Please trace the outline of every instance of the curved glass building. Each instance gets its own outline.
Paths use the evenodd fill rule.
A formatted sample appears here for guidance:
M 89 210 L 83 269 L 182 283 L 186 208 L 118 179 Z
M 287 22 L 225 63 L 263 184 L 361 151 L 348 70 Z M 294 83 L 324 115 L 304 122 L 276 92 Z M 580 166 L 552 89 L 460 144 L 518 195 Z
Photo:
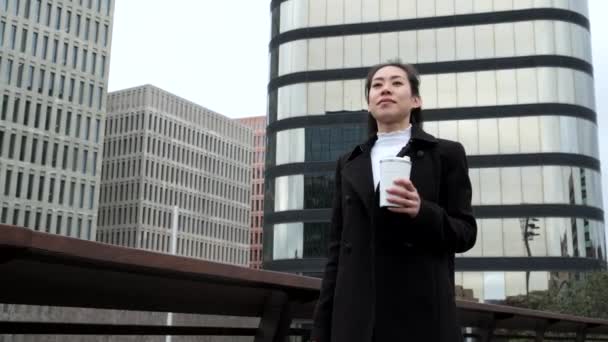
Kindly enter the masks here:
M 480 301 L 508 301 L 530 291 L 546 290 L 586 271 L 605 268 L 605 244 L 589 24 L 586 0 L 275 0 L 271 2 L 272 28 L 270 47 L 269 115 L 264 228 L 264 268 L 320 276 L 325 262 L 335 159 L 366 138 L 366 105 L 363 95 L 363 81 L 368 67 L 395 58 L 416 65 L 421 73 L 421 86 L 425 130 L 438 137 L 460 141 L 467 151 L 474 194 L 473 203 L 480 230 L 476 247 L 457 259 L 456 282 Z

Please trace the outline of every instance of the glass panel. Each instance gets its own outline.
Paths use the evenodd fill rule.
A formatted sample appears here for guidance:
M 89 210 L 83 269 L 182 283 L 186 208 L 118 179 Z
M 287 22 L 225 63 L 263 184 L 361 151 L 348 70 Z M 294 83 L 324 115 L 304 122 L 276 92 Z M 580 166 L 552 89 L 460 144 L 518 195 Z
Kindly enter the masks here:
M 498 127 L 500 127 L 499 131 L 498 131 L 500 143 L 500 153 L 519 153 L 519 118 L 503 118 L 498 120 Z
M 376 22 L 380 20 L 379 5 L 379 0 L 362 0 L 362 16 L 363 22 Z
M 525 153 L 531 153 L 540 151 L 540 140 L 539 117 L 521 117 L 519 120 L 520 135 L 521 147 L 520 152 Z
M 330 112 L 333 111 L 343 111 L 343 81 L 330 81 L 326 83 L 326 111 Z
M 535 21 L 534 23 L 536 54 L 555 54 L 555 37 L 554 26 L 552 21 Z
M 327 25 L 339 25 L 344 23 L 344 2 L 348 0 L 327 0 Z
M 538 102 L 538 98 L 537 93 L 538 87 L 536 73 L 536 69 L 517 69 L 516 72 L 517 82 L 518 104 L 530 103 L 534 103 Z
M 437 49 L 435 31 L 434 29 L 429 29 L 427 30 L 421 30 L 417 31 L 418 53 L 418 58 L 419 62 L 435 62 L 437 58 L 436 57 L 436 53 Z M 424 0 L 426 4 L 427 3 L 431 3 L 427 0 Z
M 480 190 L 481 204 L 483 205 L 500 204 L 500 175 L 498 169 L 480 169 Z
M 435 16 L 435 3 L 434 1 L 424 0 L 417 0 L 417 15 L 419 18 L 426 17 L 430 17 Z
M 349 68 L 362 67 L 362 50 L 361 35 L 356 35 L 354 36 L 344 36 L 344 67 Z
M 291 68 L 291 72 L 307 71 L 308 40 L 300 40 L 293 42 L 292 47 L 291 55 L 292 59 Z
M 501 178 L 502 200 L 502 204 L 520 204 L 522 201 L 521 174 L 521 168 L 509 167 L 507 168 L 501 168 Z
M 312 82 L 307 84 L 308 86 L 308 96 L 307 103 L 308 113 L 313 114 L 321 114 L 325 113 L 325 82 Z
M 456 59 L 456 45 L 455 28 L 442 28 L 436 30 L 437 34 L 437 61 L 450 61 Z
M 302 258 L 303 252 L 303 223 L 298 222 L 296 223 L 287 223 L 274 225 L 273 230 L 273 260 L 284 259 L 295 259 Z
M 420 78 L 421 82 L 420 89 L 420 94 L 422 98 L 422 107 L 429 109 L 433 108 L 437 108 L 437 75 L 431 75 L 421 75 Z
M 307 111 L 307 84 L 303 83 L 295 84 L 295 85 L 291 86 L 290 112 L 290 116 L 302 116 L 306 115 Z
M 477 104 L 476 78 L 475 73 L 457 73 L 457 85 L 458 89 L 457 93 L 458 99 L 458 106 L 463 107 L 469 107 L 476 106 Z
M 439 1 L 435 1 L 436 9 L 436 16 L 442 16 L 453 15 L 455 14 L 454 5 L 454 1 L 452 0 L 437 0 Z
M 553 21 L 555 29 L 555 36 L 556 38 L 555 43 L 556 43 L 555 47 L 557 55 L 564 55 L 569 56 L 572 52 L 571 44 L 570 24 L 566 22 L 560 21 Z
M 389 33 L 380 33 L 380 44 L 381 62 L 385 62 L 399 58 L 398 37 L 398 33 L 394 32 Z
M 304 128 L 300 128 L 289 130 L 276 132 L 276 165 L 279 165 L 287 163 L 304 162 Z
M 514 25 L 514 29 L 515 45 L 516 55 L 520 56 L 533 55 L 534 53 L 534 26 L 532 22 L 515 22 Z
M 517 103 L 517 87 L 516 74 L 515 70 L 496 70 L 496 76 L 498 100 L 498 105 L 507 104 L 513 104 Z
M 505 298 L 506 293 L 505 286 L 505 276 L 503 272 L 484 272 L 484 296 L 485 302 L 497 302 L 497 304 L 501 303 Z
M 473 0 L 455 0 L 455 13 L 458 14 L 465 14 L 472 13 L 473 11 Z
M 345 23 L 358 23 L 362 22 L 362 0 L 348 0 L 348 6 L 345 6 Z
M 474 299 L 481 300 L 484 298 L 483 289 L 483 276 L 481 272 L 463 272 L 463 288 L 466 292 L 466 290 L 472 290 Z
M 474 12 L 478 13 L 485 12 L 491 12 L 492 10 L 492 2 L 487 0 L 473 0 L 473 6 Z
M 342 37 L 328 37 L 326 47 L 327 48 L 326 57 L 326 69 L 338 69 L 343 68 L 344 58 L 343 54 L 344 50 L 344 41 Z
M 289 210 L 302 210 L 304 207 L 304 175 L 294 175 L 292 176 L 287 176 L 277 177 L 275 180 L 275 203 L 274 208 L 275 212 Z
M 363 81 L 359 80 L 348 80 L 344 82 L 344 110 L 362 110 L 361 103 L 361 98 L 364 98 L 363 91 Z
M 456 78 L 455 74 L 437 74 L 438 98 L 438 108 L 442 108 L 457 107 L 457 95 Z
M 326 42 L 324 38 L 320 38 L 314 39 L 309 40 L 308 55 L 308 70 L 320 70 L 325 69 L 325 44 Z
M 483 71 L 476 73 L 477 79 L 477 105 L 483 106 L 496 105 L 496 80 L 495 71 Z
M 398 33 L 399 45 L 399 56 L 402 58 L 403 62 L 410 63 L 417 63 L 418 61 L 417 43 L 416 32 L 414 31 L 403 31 Z
M 479 132 L 480 136 L 479 143 L 479 154 L 495 154 L 499 153 L 499 148 L 498 119 L 483 119 L 479 121 Z M 501 132 L 503 128 L 501 125 Z
M 394 20 L 398 19 L 398 0 L 380 0 L 380 19 L 383 21 L 390 20 Z
M 521 219 L 503 219 L 503 234 L 504 248 L 505 256 L 519 257 L 527 255 L 524 244 L 523 239 L 523 229 L 522 231 L 523 224 Z
M 367 35 L 362 35 L 363 63 L 364 66 L 370 66 L 380 63 L 380 57 L 379 53 L 380 47 L 379 34 L 365 34 Z
M 539 102 L 546 102 L 550 103 L 554 102 L 558 102 L 558 95 L 557 72 L 557 68 L 544 68 L 542 67 L 537 69 L 539 97 Z
M 479 25 L 481 26 L 476 26 L 474 31 L 475 37 L 475 42 L 476 58 L 490 58 L 494 57 L 494 45 L 495 47 L 494 38 L 494 29 L 493 25 Z M 489 1 L 483 1 L 487 3 Z
M 309 0 L 310 4 L 309 17 L 309 24 L 311 27 L 318 26 L 322 26 L 326 25 L 326 0 Z
M 479 149 L 478 120 L 458 120 L 458 141 L 463 144 L 467 155 L 475 155 L 479 154 Z
M 504 255 L 503 248 L 502 224 L 501 220 L 495 219 L 486 219 L 483 226 L 484 232 L 482 239 L 482 248 L 484 256 L 500 256 Z
M 417 0 L 399 0 L 398 6 L 399 14 L 399 18 L 401 19 L 416 18 L 417 14 Z
M 515 40 L 514 23 L 504 23 L 502 24 L 495 24 L 495 40 L 501 43 L 496 45 L 496 55 L 502 57 L 509 57 L 515 55 Z
M 522 174 L 523 186 L 522 186 L 524 195 L 523 202 L 526 203 L 542 203 L 543 198 L 542 177 L 542 172 L 541 167 L 522 167 Z

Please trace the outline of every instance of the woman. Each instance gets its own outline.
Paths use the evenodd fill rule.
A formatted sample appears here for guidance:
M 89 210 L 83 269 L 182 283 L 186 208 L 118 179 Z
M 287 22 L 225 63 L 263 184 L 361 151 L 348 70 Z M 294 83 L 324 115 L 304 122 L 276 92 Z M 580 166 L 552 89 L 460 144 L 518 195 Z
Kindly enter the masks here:
M 396 63 L 387 63 L 370 68 L 365 85 L 365 94 L 370 114 L 370 139 L 338 159 L 328 259 L 319 299 L 315 313 L 312 337 L 316 342 L 423 341 L 458 341 L 462 339 L 456 316 L 454 296 L 454 254 L 465 252 L 475 244 L 477 229 L 471 206 L 471 188 L 464 149 L 460 143 L 435 138 L 421 129 L 421 98 L 419 92 L 419 78 L 413 66 Z M 410 178 L 398 179 L 388 191 L 389 201 L 397 207 L 380 208 L 378 200 L 379 160 L 385 156 L 410 156 L 412 163 Z

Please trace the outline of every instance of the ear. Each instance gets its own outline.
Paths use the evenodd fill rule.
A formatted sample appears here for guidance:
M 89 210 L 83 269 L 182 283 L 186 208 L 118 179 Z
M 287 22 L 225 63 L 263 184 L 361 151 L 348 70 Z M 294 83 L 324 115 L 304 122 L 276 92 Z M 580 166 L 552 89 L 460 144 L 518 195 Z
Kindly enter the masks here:
M 422 100 L 420 96 L 412 96 L 413 108 L 421 108 L 422 104 Z

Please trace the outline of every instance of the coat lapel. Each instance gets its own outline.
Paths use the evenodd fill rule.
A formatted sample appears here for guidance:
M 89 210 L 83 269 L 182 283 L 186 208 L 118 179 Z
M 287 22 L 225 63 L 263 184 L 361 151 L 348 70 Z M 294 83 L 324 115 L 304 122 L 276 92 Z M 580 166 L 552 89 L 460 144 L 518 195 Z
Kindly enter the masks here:
M 342 170 L 342 175 L 347 182 L 351 185 L 364 204 L 368 212 L 371 212 L 374 191 L 373 176 L 371 164 L 371 156 L 370 154 L 371 148 L 375 142 L 376 136 L 370 138 L 367 142 L 356 147 L 349 157 Z
M 377 139 L 376 134 L 368 139 L 365 143 L 359 145 L 352 151 L 343 168 L 342 173 L 344 180 L 351 184 L 357 194 L 365 206 L 370 213 L 373 205 L 375 189 L 373 182 L 373 176 L 371 162 L 371 149 Z M 436 138 L 423 131 L 419 125 L 415 124 L 412 127 L 412 134 L 410 143 L 402 149 L 398 155 L 401 156 L 406 155 L 414 157 L 413 159 L 420 157 L 412 154 L 416 154 L 417 150 L 424 149 L 429 146 L 437 143 Z M 417 164 L 413 160 L 411 178 L 414 183 L 421 174 L 419 175 Z

